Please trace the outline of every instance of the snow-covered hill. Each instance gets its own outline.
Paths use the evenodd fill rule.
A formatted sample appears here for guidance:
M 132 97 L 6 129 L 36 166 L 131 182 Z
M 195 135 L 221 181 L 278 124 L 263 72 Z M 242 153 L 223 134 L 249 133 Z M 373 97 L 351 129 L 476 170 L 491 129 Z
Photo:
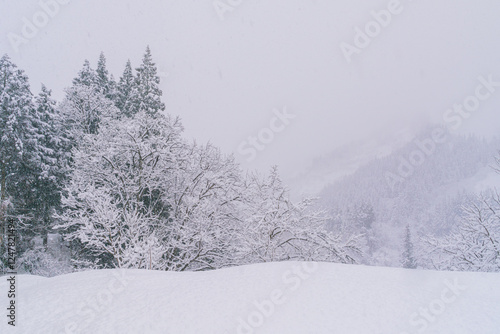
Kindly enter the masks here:
M 237 267 L 217 271 L 180 273 L 138 270 L 112 270 L 90 271 L 49 278 L 18 276 L 18 316 L 15 330 L 8 325 L 4 315 L 0 327 L 0 333 L 121 333 L 172 333 L 176 334 L 243 333 L 315 333 L 382 333 L 386 334 L 417 333 L 497 333 L 500 326 L 500 274 L 423 271 L 349 265 L 283 262 Z M 7 291 L 6 278 L 2 277 L 0 291 Z M 1 304 L 5 314 L 6 294 L 2 293 Z

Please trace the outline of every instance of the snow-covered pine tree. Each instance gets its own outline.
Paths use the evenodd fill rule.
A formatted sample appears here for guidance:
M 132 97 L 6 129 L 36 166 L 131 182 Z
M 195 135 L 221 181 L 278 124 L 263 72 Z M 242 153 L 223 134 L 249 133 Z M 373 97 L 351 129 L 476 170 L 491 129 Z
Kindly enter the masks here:
M 56 102 L 51 97 L 51 92 L 43 84 L 39 95 L 35 98 L 36 112 L 33 123 L 38 136 L 37 178 L 34 182 L 32 189 L 33 202 L 32 204 L 35 215 L 35 225 L 31 232 L 41 236 L 43 240 L 43 244 L 47 246 L 47 236 L 53 221 L 51 216 L 55 210 L 60 208 L 61 190 L 69 172 L 69 163 L 71 155 L 69 150 L 70 144 L 68 137 L 63 127 L 61 118 L 56 109 Z
M 65 148 L 66 142 L 57 121 L 54 108 L 55 103 L 50 97 L 50 91 L 43 86 L 35 105 L 30 89 L 27 76 L 12 63 L 7 55 L 0 60 L 0 133 L 0 164 L 2 208 L 2 223 L 8 214 L 14 215 L 22 224 L 18 225 L 19 239 L 19 256 L 29 247 L 29 241 L 36 235 L 46 236 L 51 223 L 53 210 L 58 207 L 61 185 L 67 171 L 67 152 Z
M 409 224 L 408 224 L 405 229 L 405 235 L 403 245 L 403 249 L 401 261 L 402 267 L 408 269 L 416 269 L 417 267 L 417 262 L 414 255 L 414 246 L 412 240 L 411 230 Z
M 0 192 L 0 221 L 1 225 L 0 242 L 1 250 L 6 250 L 3 246 L 5 231 L 5 224 L 8 214 L 15 214 L 18 218 L 22 215 L 29 215 L 26 209 L 26 203 L 29 199 L 31 182 L 36 178 L 34 170 L 34 163 L 38 155 L 37 148 L 37 135 L 33 127 L 31 118 L 34 112 L 34 106 L 27 76 L 13 64 L 8 56 L 4 55 L 0 60 Z
M 132 90 L 130 100 L 126 103 L 125 108 L 129 114 L 133 115 L 141 111 L 143 111 L 151 115 L 155 115 L 159 112 L 165 110 L 165 105 L 161 100 L 162 92 L 159 87 L 160 81 L 155 63 L 153 61 L 149 46 L 148 46 L 145 53 L 140 67 L 136 68 L 136 72 L 135 83 Z
M 97 67 L 95 73 L 95 77 L 97 88 L 105 97 L 113 101 L 115 100 L 116 90 L 115 92 L 116 83 L 112 75 L 110 75 L 107 69 L 106 64 L 106 58 L 103 52 L 101 52 L 98 60 Z
M 115 79 L 113 74 L 110 74 L 109 81 L 108 90 L 108 94 L 107 92 L 106 97 L 112 101 L 116 104 L 116 103 L 118 96 L 118 92 L 117 83 Z
M 97 84 L 97 78 L 95 70 L 91 68 L 90 64 L 88 60 L 84 60 L 83 68 L 79 71 L 77 76 L 73 80 L 73 85 L 76 86 L 86 86 L 90 87 L 95 88 Z
M 22 121 L 23 115 L 23 106 L 29 106 L 31 102 L 29 95 L 29 88 L 25 79 L 16 75 L 17 69 L 8 56 L 4 55 L 0 60 L 0 128 L 1 132 L 0 141 L 0 269 L 4 268 L 6 263 L 6 259 L 4 243 L 6 230 L 6 219 L 13 208 L 13 201 L 12 196 L 15 191 L 14 182 L 11 181 L 16 171 L 15 165 L 20 165 L 22 154 L 22 144 L 21 137 L 23 129 Z M 23 89 L 25 94 L 19 94 Z
M 124 71 L 117 85 L 117 94 L 115 104 L 122 113 L 123 114 L 130 117 L 132 114 L 128 108 L 131 106 L 130 101 L 132 91 L 134 87 L 135 81 L 130 60 L 128 60 L 125 67 Z
M 83 135 L 88 134 L 97 134 L 102 118 L 109 117 L 120 118 L 120 110 L 114 106 L 117 94 L 114 79 L 110 76 L 106 67 L 106 59 L 103 53 L 101 52 L 98 63 L 97 70 L 93 70 L 90 66 L 88 60 L 85 60 L 82 70 L 80 70 L 71 87 L 66 89 L 66 96 L 60 106 L 60 110 L 64 120 L 66 128 L 70 134 L 75 146 Z
M 365 231 L 367 231 L 371 229 L 375 220 L 375 215 L 374 210 L 372 205 L 368 203 L 363 203 L 357 207 L 357 211 L 358 213 L 357 218 L 357 222 L 361 229 Z
M 105 95 L 109 92 L 109 73 L 106 66 L 106 58 L 103 52 L 101 52 L 97 63 L 97 67 L 95 72 L 97 85 L 100 91 Z

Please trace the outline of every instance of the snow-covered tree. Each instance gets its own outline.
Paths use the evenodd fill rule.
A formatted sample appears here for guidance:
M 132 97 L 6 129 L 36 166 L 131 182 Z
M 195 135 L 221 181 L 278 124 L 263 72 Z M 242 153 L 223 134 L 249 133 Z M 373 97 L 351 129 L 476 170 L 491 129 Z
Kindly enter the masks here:
M 109 73 L 106 66 L 106 58 L 103 52 L 101 52 L 99 56 L 99 57 L 95 74 L 96 83 L 100 91 L 106 96 L 109 92 L 109 86 L 110 80 Z
M 115 117 L 119 114 L 119 110 L 114 106 L 113 102 L 108 99 L 101 93 L 96 91 L 93 87 L 84 85 L 76 85 L 66 90 L 66 97 L 60 105 L 60 110 L 64 118 L 66 127 L 74 141 L 78 142 L 80 137 L 85 134 L 97 134 L 99 130 L 100 125 L 104 118 Z
M 239 213 L 242 202 L 242 180 L 240 170 L 232 157 L 223 156 L 218 149 L 209 144 L 200 146 L 195 143 L 187 146 L 175 177 L 171 180 L 167 193 L 167 200 L 172 210 L 170 223 L 162 228 L 162 235 L 168 250 L 165 255 L 166 265 L 169 270 L 199 270 L 214 269 L 236 264 L 235 259 L 237 233 L 240 225 Z
M 16 183 L 15 178 L 21 178 L 20 172 L 23 166 L 24 139 L 28 125 L 28 115 L 34 107 L 33 104 L 27 76 L 13 64 L 8 56 L 4 55 L 0 60 L 0 127 L 1 131 L 0 142 L 0 166 L 1 208 L 0 217 L 3 226 L 3 222 L 11 203 L 10 197 L 16 192 Z
M 4 56 L 0 61 L 0 135 L 1 203 L 2 229 L 4 220 L 8 214 L 15 215 L 19 223 L 18 230 L 20 238 L 18 242 L 20 255 L 28 248 L 32 238 L 39 234 L 46 243 L 46 237 L 51 224 L 53 211 L 59 207 L 61 186 L 68 171 L 67 166 L 68 158 L 67 141 L 61 128 L 59 120 L 54 108 L 56 102 L 51 99 L 49 91 L 44 85 L 34 104 L 26 75 L 13 64 L 8 57 Z
M 131 94 L 130 99 L 126 104 L 124 108 L 127 112 L 127 113 L 132 115 L 142 111 L 152 115 L 165 110 L 165 105 L 161 100 L 162 92 L 159 87 L 160 81 L 155 63 L 153 62 L 151 52 L 149 46 L 148 46 L 145 53 L 140 67 L 136 68 L 136 73 L 135 82 Z
M 116 99 L 116 83 L 114 79 L 113 75 L 110 75 L 107 69 L 106 64 L 106 58 L 103 52 L 101 52 L 98 60 L 97 67 L 95 73 L 96 84 L 98 91 L 102 93 L 105 97 L 113 101 Z
M 72 267 L 68 257 L 52 249 L 45 247 L 35 247 L 26 251 L 19 259 L 19 270 L 34 275 L 47 277 L 51 277 L 73 272 Z
M 108 90 L 107 88 L 108 93 L 105 96 L 116 104 L 116 102 L 118 98 L 118 89 L 117 85 L 118 85 L 115 79 L 113 74 L 110 74 L 109 79 Z
M 62 200 L 66 210 L 60 218 L 65 222 L 57 227 L 63 229 L 68 239 L 82 244 L 86 254 L 102 260 L 102 265 L 113 267 L 147 268 L 150 262 L 155 269 L 163 269 L 161 258 L 165 249 L 160 246 L 159 230 L 169 222 L 169 206 L 164 202 L 165 192 L 170 179 L 175 177 L 176 164 L 182 144 L 179 137 L 182 129 L 178 120 L 165 116 L 154 119 L 143 112 L 134 117 L 121 120 L 107 119 L 102 125 L 102 131 L 95 135 L 84 135 L 80 144 L 74 151 L 74 170 L 67 188 L 67 196 Z
M 0 198 L 0 246 L 3 246 L 6 218 L 10 215 L 14 215 L 23 221 L 32 217 L 34 208 L 29 204 L 33 203 L 32 185 L 39 177 L 38 171 L 41 153 L 40 139 L 34 124 L 36 117 L 35 108 L 27 77 L 22 70 L 18 69 L 16 65 L 12 63 L 8 56 L 4 55 L 0 60 Z M 2 251 L 6 248 L 1 247 Z
M 434 268 L 443 270 L 476 271 L 496 272 L 500 271 L 500 196 L 497 192 L 492 195 L 482 195 L 472 201 L 463 208 L 463 215 L 460 223 L 454 231 L 443 238 L 429 237 L 425 239 L 429 247 L 429 257 L 428 261 Z
M 356 221 L 362 230 L 367 231 L 371 229 L 375 220 L 375 216 L 374 212 L 373 207 L 371 204 L 365 203 L 363 203 L 358 206 L 356 211 L 357 211 Z
M 365 201 L 360 204 L 355 203 L 351 205 L 341 207 L 337 207 L 330 212 L 332 216 L 327 223 L 327 228 L 332 231 L 337 231 L 343 236 L 355 235 L 359 235 L 358 246 L 363 254 L 363 257 L 357 260 L 365 264 L 370 264 L 374 250 L 376 250 L 377 242 L 373 228 L 376 219 L 373 206 Z
M 357 241 L 357 236 L 349 237 L 344 242 L 342 236 L 326 231 L 325 226 L 328 217 L 324 212 L 312 210 L 313 199 L 305 199 L 296 204 L 291 201 L 287 190 L 282 184 L 276 168 L 273 168 L 267 180 L 263 180 L 254 174 L 249 176 L 247 187 L 245 191 L 249 205 L 244 213 L 243 229 L 240 234 L 239 242 L 241 243 L 239 251 L 243 263 L 248 263 L 293 260 L 301 260 L 326 261 L 346 263 L 353 263 L 355 255 L 359 253 Z
M 54 210 L 59 208 L 62 188 L 69 172 L 69 161 L 71 156 L 69 151 L 70 145 L 68 137 L 64 130 L 60 116 L 55 109 L 56 103 L 51 97 L 51 91 L 42 85 L 41 91 L 35 100 L 36 110 L 32 122 L 37 134 L 37 146 L 36 169 L 37 177 L 31 185 L 31 193 L 32 201 L 31 206 L 34 213 L 35 227 L 30 231 L 41 235 L 45 245 L 47 242 L 47 237 L 52 221 L 52 215 Z
M 127 108 L 131 106 L 130 101 L 132 91 L 134 87 L 135 81 L 130 60 L 128 60 L 125 67 L 124 71 L 117 85 L 117 93 L 115 105 L 127 116 L 133 116 L 129 109 L 124 108 L 127 106 Z
M 211 145 L 201 146 L 194 144 L 188 145 L 180 139 L 181 126 L 178 120 L 162 115 L 154 116 L 141 112 L 133 117 L 109 121 L 96 136 L 86 136 L 74 154 L 74 171 L 67 190 L 68 196 L 63 199 L 66 209 L 61 219 L 65 222 L 59 226 L 69 239 L 81 243 L 90 254 L 101 259 L 103 265 L 120 267 L 145 268 L 180 271 L 212 269 L 234 264 L 233 257 L 234 232 L 237 224 L 237 207 L 241 198 L 240 175 L 239 169 L 232 158 L 224 157 Z
M 414 255 L 414 248 L 412 239 L 411 230 L 409 224 L 406 227 L 405 231 L 405 235 L 403 245 L 403 250 L 401 260 L 401 264 L 403 268 L 412 269 L 416 269 L 417 267 L 417 262 Z
M 78 72 L 77 76 L 73 80 L 73 85 L 76 86 L 85 86 L 95 88 L 97 84 L 97 78 L 95 70 L 91 68 L 89 60 L 85 60 L 82 69 Z

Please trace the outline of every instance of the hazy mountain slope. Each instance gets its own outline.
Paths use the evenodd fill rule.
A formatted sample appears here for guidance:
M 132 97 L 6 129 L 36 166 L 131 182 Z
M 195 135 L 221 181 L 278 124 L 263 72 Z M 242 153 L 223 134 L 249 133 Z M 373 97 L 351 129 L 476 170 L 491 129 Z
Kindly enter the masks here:
M 386 157 L 375 159 L 356 170 L 356 172 L 324 188 L 320 195 L 320 203 L 339 221 L 346 220 L 347 211 L 355 211 L 358 206 L 365 204 L 373 207 L 375 218 L 371 233 L 378 244 L 377 249 L 384 249 L 384 255 L 378 254 L 379 259 L 374 259 L 376 263 L 387 265 L 397 265 L 402 239 L 403 229 L 408 223 L 417 234 L 444 234 L 458 221 L 462 204 L 466 203 L 470 194 L 500 186 L 500 177 L 492 168 L 500 146 L 499 139 L 488 141 L 479 138 L 448 135 L 446 142 L 436 144 L 429 154 L 422 152 L 417 142 L 422 143 L 430 136 L 428 131 L 422 133 L 414 140 Z M 420 165 L 412 164 L 418 156 L 424 157 Z
M 388 156 L 408 143 L 415 135 L 412 130 L 406 129 L 392 135 L 378 136 L 374 136 L 369 139 L 353 142 L 349 144 L 341 146 L 324 155 L 313 160 L 308 167 L 294 177 L 287 180 L 291 189 L 297 196 L 304 195 L 316 195 L 324 188 L 356 172 L 357 169 L 374 160 Z

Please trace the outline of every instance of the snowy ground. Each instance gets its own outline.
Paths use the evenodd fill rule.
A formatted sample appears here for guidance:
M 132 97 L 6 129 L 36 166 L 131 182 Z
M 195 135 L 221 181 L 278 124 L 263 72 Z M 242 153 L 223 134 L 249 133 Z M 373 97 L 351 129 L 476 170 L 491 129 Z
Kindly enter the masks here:
M 386 334 L 419 333 L 500 333 L 500 274 L 440 272 L 349 265 L 284 262 L 237 267 L 218 271 L 178 273 L 138 270 L 113 270 L 91 271 L 65 275 L 48 279 L 34 276 L 18 276 L 17 323 L 15 330 L 8 326 L 6 318 L 7 290 L 6 276 L 1 278 L 0 286 L 2 311 L 0 333 L 142 333 L 302 333 L 382 333 Z

